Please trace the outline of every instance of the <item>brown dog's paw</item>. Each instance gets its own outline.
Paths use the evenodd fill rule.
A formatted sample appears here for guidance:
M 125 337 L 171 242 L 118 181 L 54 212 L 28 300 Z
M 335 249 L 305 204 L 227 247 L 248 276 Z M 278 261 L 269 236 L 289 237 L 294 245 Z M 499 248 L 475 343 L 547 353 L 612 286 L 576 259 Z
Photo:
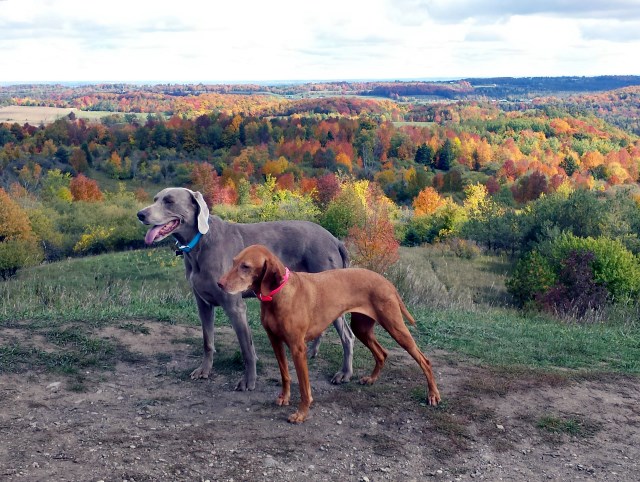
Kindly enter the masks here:
M 288 421 L 289 423 L 293 423 L 297 424 L 302 423 L 306 420 L 307 414 L 298 411 L 289 416 Z
M 441 400 L 440 394 L 437 391 L 436 393 L 428 395 L 428 405 L 433 406 L 437 406 Z
M 377 380 L 374 378 L 370 377 L 366 376 L 368 377 L 362 377 L 360 380 L 360 384 L 365 385 L 371 385 Z
M 284 394 L 280 394 L 277 398 L 276 401 L 276 405 L 281 406 L 288 406 L 289 404 L 289 400 L 290 400 L 289 396 L 285 396 Z

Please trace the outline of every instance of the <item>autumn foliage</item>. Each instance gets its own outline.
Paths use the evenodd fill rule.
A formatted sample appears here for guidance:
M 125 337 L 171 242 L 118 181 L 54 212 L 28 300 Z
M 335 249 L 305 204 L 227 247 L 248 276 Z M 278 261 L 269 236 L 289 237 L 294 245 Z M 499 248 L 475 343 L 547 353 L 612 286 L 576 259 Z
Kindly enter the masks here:
M 4 279 L 14 275 L 18 269 L 39 263 L 43 257 L 43 252 L 33 231 L 26 212 L 10 197 L 4 189 L 0 188 L 0 277 Z
M 381 273 L 385 273 L 399 258 L 399 243 L 395 235 L 395 231 L 390 219 L 389 205 L 385 201 L 384 196 L 376 188 L 370 188 L 366 194 L 366 202 L 367 206 L 365 218 L 363 224 L 354 226 L 350 229 L 346 240 L 346 244 L 350 252 L 352 261 L 355 265 Z
M 82 174 L 80 174 L 71 180 L 69 187 L 74 201 L 98 202 L 102 201 L 104 197 L 96 181 L 88 178 Z
M 437 209 L 445 204 L 445 201 L 435 189 L 431 187 L 425 187 L 418 195 L 413 202 L 414 211 L 416 216 L 429 215 L 434 213 Z

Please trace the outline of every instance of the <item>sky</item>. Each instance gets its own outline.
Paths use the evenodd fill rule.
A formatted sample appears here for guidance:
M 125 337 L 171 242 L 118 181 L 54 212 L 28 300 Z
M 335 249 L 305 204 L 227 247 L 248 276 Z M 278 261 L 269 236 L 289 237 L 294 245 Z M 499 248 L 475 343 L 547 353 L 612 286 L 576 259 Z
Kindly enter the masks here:
M 310 80 L 444 79 L 505 76 L 513 77 L 546 76 L 640 75 L 640 0 L 324 0 L 316 2 L 301 0 L 112 0 L 105 2 L 86 0 L 0 0 L 0 83 L 121 81 L 142 82 L 230 82 Z

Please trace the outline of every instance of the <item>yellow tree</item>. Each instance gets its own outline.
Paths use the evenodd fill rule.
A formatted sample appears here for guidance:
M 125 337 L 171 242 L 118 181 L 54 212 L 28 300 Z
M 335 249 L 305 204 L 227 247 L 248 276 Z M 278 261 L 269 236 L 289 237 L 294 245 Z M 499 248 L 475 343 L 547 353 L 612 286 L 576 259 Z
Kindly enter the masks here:
M 463 206 L 469 215 L 474 216 L 478 216 L 485 212 L 487 207 L 489 207 L 491 200 L 489 196 L 488 191 L 485 185 L 478 183 L 466 187 L 464 191 L 465 195 L 465 199 L 463 203 Z

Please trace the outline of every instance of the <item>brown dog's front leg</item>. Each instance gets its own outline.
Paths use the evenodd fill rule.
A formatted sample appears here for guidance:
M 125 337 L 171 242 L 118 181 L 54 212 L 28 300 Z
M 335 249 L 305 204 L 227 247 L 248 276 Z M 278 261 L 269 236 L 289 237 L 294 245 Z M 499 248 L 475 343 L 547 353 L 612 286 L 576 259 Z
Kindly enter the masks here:
M 304 422 L 308 414 L 310 406 L 313 401 L 311 394 L 306 354 L 306 344 L 302 341 L 293 346 L 289 346 L 291 352 L 295 367 L 299 385 L 301 398 L 297 411 L 288 418 L 289 423 L 300 423 Z
M 289 405 L 290 397 L 290 378 L 284 345 L 281 339 L 280 339 L 268 330 L 267 333 L 275 354 L 280 369 L 282 384 L 282 390 L 275 403 L 279 406 L 284 406 Z

